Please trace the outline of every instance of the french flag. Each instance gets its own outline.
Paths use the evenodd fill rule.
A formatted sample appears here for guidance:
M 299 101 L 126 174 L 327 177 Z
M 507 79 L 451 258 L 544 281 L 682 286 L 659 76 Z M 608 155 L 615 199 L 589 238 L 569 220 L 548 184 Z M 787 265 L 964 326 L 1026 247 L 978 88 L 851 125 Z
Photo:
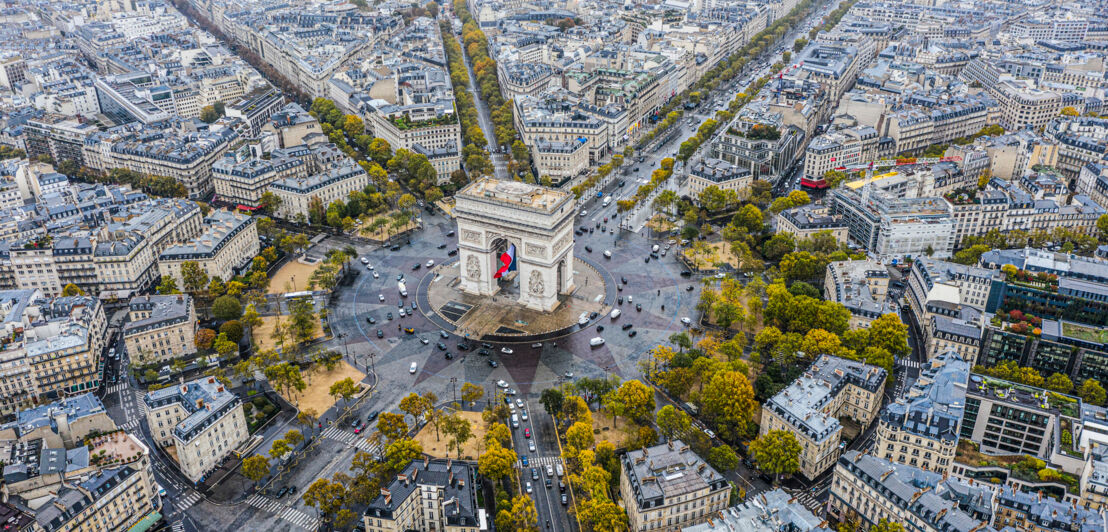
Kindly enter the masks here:
M 493 277 L 499 279 L 506 273 L 517 269 L 516 260 L 516 247 L 514 244 L 510 244 L 508 249 L 498 257 L 502 264 Z

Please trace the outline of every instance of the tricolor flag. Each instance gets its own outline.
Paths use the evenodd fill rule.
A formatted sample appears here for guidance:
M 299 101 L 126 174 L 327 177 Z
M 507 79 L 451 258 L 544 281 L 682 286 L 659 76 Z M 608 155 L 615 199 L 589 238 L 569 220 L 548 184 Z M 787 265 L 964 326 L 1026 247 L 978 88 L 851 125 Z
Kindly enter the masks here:
M 517 270 L 516 259 L 516 247 L 514 244 L 510 244 L 508 249 L 498 257 L 503 265 L 497 270 L 493 278 L 501 278 L 505 273 Z

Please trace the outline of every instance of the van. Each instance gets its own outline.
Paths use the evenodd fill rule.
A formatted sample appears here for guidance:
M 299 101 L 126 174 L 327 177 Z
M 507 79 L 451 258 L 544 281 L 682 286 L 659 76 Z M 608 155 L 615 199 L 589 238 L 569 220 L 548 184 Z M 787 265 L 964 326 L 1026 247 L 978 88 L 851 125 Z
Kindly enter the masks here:
M 613 309 L 611 313 L 610 314 L 610 318 L 614 320 L 618 318 L 619 317 L 621 313 L 620 309 Z
M 560 478 L 564 475 L 564 471 L 563 467 L 561 463 L 556 463 L 555 468 L 557 476 Z
M 606 207 L 611 204 L 612 198 L 611 196 L 606 196 L 603 201 L 602 206 Z
M 519 419 L 518 414 L 512 414 L 511 419 L 511 423 L 513 428 L 519 428 Z
M 604 344 L 604 339 L 601 337 L 594 337 L 589 342 L 591 347 L 596 347 L 600 346 Z

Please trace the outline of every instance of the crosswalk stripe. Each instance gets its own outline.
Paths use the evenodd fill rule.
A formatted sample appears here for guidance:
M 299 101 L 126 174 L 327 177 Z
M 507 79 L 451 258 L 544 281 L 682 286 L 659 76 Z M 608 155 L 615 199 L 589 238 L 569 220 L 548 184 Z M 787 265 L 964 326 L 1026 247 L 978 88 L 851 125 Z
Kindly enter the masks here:
M 540 457 L 530 458 L 527 466 L 523 466 L 522 460 L 517 461 L 517 468 L 555 465 L 561 462 L 561 458 L 554 456 L 544 456 Z
M 190 490 L 178 498 L 175 504 L 177 510 L 183 512 L 197 503 L 201 498 L 199 493 Z
M 184 521 L 177 521 L 173 523 L 172 527 L 172 531 L 175 532 L 185 532 L 185 528 L 183 522 Z

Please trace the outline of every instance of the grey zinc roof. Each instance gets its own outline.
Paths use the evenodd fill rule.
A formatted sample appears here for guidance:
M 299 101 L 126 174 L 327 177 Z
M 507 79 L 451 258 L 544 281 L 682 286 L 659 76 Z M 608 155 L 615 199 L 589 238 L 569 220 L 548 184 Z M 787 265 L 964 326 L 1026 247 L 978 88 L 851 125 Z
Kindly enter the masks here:
M 921 369 L 920 376 L 904 396 L 886 406 L 881 415 L 883 421 L 906 431 L 933 439 L 956 440 L 964 413 L 966 389 L 969 377 L 970 366 L 956 351 L 949 351 L 936 357 Z
M 186 295 L 146 295 L 132 298 L 130 302 L 131 311 L 142 310 L 148 310 L 151 315 L 147 318 L 127 323 L 124 327 L 125 335 L 134 332 L 141 331 L 160 324 L 179 321 L 185 319 L 189 316 L 189 307 L 191 303 L 191 297 Z
M 666 502 L 672 502 L 675 498 L 705 489 L 722 489 L 727 480 L 709 465 L 680 440 L 676 440 L 670 443 L 633 451 L 626 453 L 622 461 L 624 473 L 628 475 L 638 506 L 643 507 L 645 501 L 660 499 Z
M 684 528 L 681 532 L 708 532 L 716 530 L 731 532 L 777 532 L 785 530 L 792 532 L 831 532 L 822 526 L 825 520 L 816 516 L 802 504 L 796 501 L 792 496 L 779 488 L 761 494 L 744 503 L 726 509 L 715 516 L 711 516 L 712 521 Z
M 837 418 L 824 413 L 824 409 L 848 383 L 873 391 L 881 386 L 886 378 L 886 371 L 878 367 L 827 355 L 823 355 L 811 365 L 807 371 L 783 390 L 766 402 L 765 406 L 773 410 L 786 421 L 810 439 L 819 442 L 837 434 L 841 426 Z
M 240 403 L 239 397 L 209 376 L 181 384 L 175 385 L 147 393 L 144 398 L 147 408 L 155 408 L 176 402 L 190 414 L 174 428 L 174 435 L 188 443 L 194 435 L 192 431 L 225 414 L 227 406 Z
M 388 497 L 383 493 L 375 498 L 366 510 L 365 516 L 391 518 L 400 501 L 404 501 L 421 486 L 434 486 L 442 490 L 441 499 L 448 523 L 454 526 L 472 527 L 477 528 L 478 520 L 475 488 L 470 482 L 473 477 L 472 466 L 464 462 L 447 460 L 417 460 L 411 462 L 400 475 L 395 476 L 382 491 L 388 491 Z

